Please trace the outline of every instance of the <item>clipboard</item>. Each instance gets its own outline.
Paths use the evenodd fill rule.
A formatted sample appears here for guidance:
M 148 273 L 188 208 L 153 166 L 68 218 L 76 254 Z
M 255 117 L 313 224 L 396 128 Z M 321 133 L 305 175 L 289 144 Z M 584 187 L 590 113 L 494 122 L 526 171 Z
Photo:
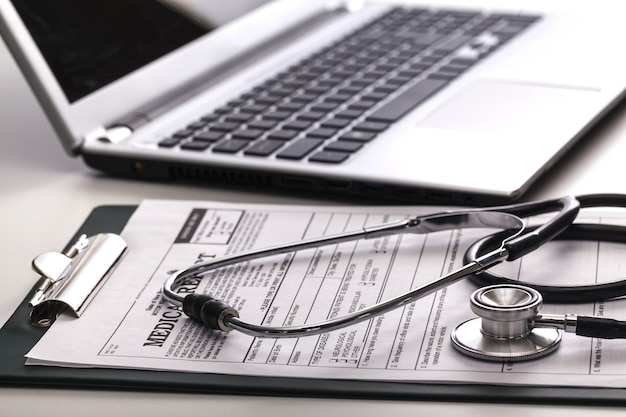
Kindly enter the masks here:
M 29 301 L 32 296 L 31 291 L 0 330 L 0 386 L 11 387 L 89 389 L 245 395 L 362 399 L 509 403 L 622 406 L 626 405 L 626 390 L 615 388 L 516 386 L 509 386 L 477 384 L 443 384 L 400 382 L 247 376 L 124 369 L 72 368 L 37 366 L 26 366 L 24 356 L 45 332 L 46 328 L 31 326 L 29 318 Z M 105 232 L 120 233 L 137 206 L 101 206 L 94 209 L 71 241 L 76 241 L 81 234 L 92 235 Z

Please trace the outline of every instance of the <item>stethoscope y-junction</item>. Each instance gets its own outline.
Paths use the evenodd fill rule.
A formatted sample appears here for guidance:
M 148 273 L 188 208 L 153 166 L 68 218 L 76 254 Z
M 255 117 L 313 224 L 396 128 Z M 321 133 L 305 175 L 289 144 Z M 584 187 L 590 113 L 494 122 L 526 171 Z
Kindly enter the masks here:
M 255 337 L 297 337 L 324 333 L 358 323 L 411 303 L 465 277 L 486 286 L 472 293 L 470 307 L 479 317 L 459 325 L 451 335 L 454 346 L 464 353 L 480 359 L 503 361 L 516 361 L 536 358 L 554 351 L 561 341 L 560 329 L 586 336 L 610 338 L 626 337 L 626 323 L 604 318 L 589 317 L 542 315 L 539 310 L 545 297 L 548 301 L 565 302 L 582 302 L 613 298 L 626 294 L 626 282 L 577 287 L 555 287 L 522 283 L 497 276 L 487 270 L 493 266 L 518 259 L 554 239 L 576 239 L 626 242 L 626 230 L 619 226 L 573 224 L 581 208 L 617 206 L 626 208 L 626 196 L 610 194 L 570 197 L 534 202 L 476 209 L 443 212 L 365 228 L 361 230 L 236 254 L 219 259 L 192 265 L 171 275 L 163 285 L 162 292 L 167 301 L 181 305 L 185 314 L 212 329 L 228 332 L 234 329 Z M 463 266 L 430 282 L 387 300 L 346 315 L 317 323 L 283 327 L 265 326 L 247 322 L 240 318 L 237 310 L 208 294 L 184 294 L 177 292 L 181 282 L 190 277 L 202 277 L 215 269 L 269 256 L 360 239 L 371 239 L 399 233 L 421 234 L 463 228 L 493 228 L 502 230 L 479 241 L 468 250 Z M 540 226 L 526 229 L 523 218 L 552 213 L 551 218 Z

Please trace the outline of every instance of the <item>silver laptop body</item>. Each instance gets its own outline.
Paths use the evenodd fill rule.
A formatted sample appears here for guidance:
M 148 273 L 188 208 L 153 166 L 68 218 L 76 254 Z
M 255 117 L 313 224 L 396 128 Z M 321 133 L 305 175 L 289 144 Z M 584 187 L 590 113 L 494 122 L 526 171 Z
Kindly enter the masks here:
M 427 93 L 420 105 L 404 109 L 387 124 L 388 104 L 402 94 L 413 97 L 411 87 L 429 75 L 421 73 L 369 109 L 381 116 L 363 119 L 357 123 L 386 123 L 373 140 L 361 140 L 341 162 L 334 161 L 336 146 L 327 146 L 337 138 L 316 138 L 329 160 L 310 161 L 313 152 L 300 159 L 251 154 L 244 151 L 221 152 L 164 146 L 160 143 L 208 116 L 217 117 L 225 106 L 246 99 L 263 85 L 320 53 L 384 15 L 409 13 L 392 3 L 278 0 L 261 4 L 240 1 L 233 11 L 217 2 L 170 1 L 166 6 L 197 24 L 218 27 L 89 92 L 70 98 L 59 82 L 11 0 L 0 0 L 0 29 L 5 40 L 69 154 L 82 156 L 89 166 L 118 175 L 164 180 L 194 180 L 405 200 L 468 204 L 485 204 L 518 199 L 542 173 L 553 165 L 586 131 L 622 97 L 626 83 L 626 61 L 619 55 L 626 30 L 613 16 L 579 16 L 544 11 L 490 10 L 494 21 L 501 15 L 538 17 L 505 43 L 490 28 L 455 45 L 454 56 L 445 59 L 461 62 L 475 53 L 486 55 L 461 74 Z M 433 16 L 446 8 L 432 9 L 425 5 L 426 15 Z M 310 129 L 324 129 L 317 120 Z M 483 12 L 479 5 L 467 12 Z M 428 55 L 435 46 L 420 52 Z

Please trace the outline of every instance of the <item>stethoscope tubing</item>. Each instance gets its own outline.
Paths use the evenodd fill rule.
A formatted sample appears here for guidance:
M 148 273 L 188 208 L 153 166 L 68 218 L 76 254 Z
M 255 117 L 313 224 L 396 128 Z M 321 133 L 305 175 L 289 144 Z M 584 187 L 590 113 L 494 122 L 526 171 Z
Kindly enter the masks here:
M 613 282 L 572 286 L 558 286 L 533 282 L 525 282 L 502 276 L 491 270 L 486 269 L 477 274 L 473 274 L 468 278 L 477 285 L 482 286 L 501 284 L 517 284 L 532 288 L 540 292 L 545 302 L 554 303 L 584 303 L 612 299 L 626 295 L 626 279 L 619 279 Z M 574 223 L 557 235 L 553 240 L 603 241 L 603 242 L 626 243 L 626 226 L 601 224 Z M 626 207 L 626 195 L 616 194 L 595 194 L 576 197 L 580 203 L 581 209 L 605 207 Z M 500 232 L 493 235 L 482 238 L 469 247 L 464 256 L 464 262 L 470 262 L 491 250 L 499 244 L 499 240 L 506 235 Z M 531 226 L 529 230 L 534 230 Z
M 176 292 L 176 283 L 190 276 L 202 275 L 219 268 L 273 255 L 355 240 L 372 238 L 401 233 L 424 233 L 461 228 L 480 227 L 507 228 L 509 236 L 503 240 L 504 244 L 524 230 L 524 223 L 522 219 L 512 214 L 493 211 L 482 211 L 472 210 L 440 213 L 365 228 L 360 231 L 344 233 L 328 237 L 315 238 L 295 243 L 267 248 L 234 255 L 193 265 L 172 275 L 163 285 L 163 296 L 171 302 L 182 304 L 184 313 L 211 328 L 224 331 L 238 330 L 246 334 L 258 337 L 298 337 L 324 333 L 361 322 L 415 301 L 444 287 L 468 275 L 505 260 L 509 256 L 506 248 L 500 247 L 464 266 L 431 282 L 382 302 L 349 314 L 316 323 L 297 326 L 284 326 L 278 327 L 253 324 L 240 319 L 237 311 L 225 303 L 206 294 L 197 294 L 181 295 Z
M 415 301 L 469 275 L 474 275 L 496 264 L 516 259 L 534 250 L 560 233 L 576 219 L 580 204 L 575 198 L 567 196 L 559 199 L 480 209 L 440 213 L 373 227 L 329 237 L 323 237 L 231 256 L 218 260 L 197 264 L 176 273 L 167 279 L 163 287 L 163 295 L 168 301 L 182 305 L 184 313 L 208 327 L 224 331 L 237 330 L 256 337 L 296 337 L 323 333 L 358 323 Z M 239 318 L 237 311 L 223 302 L 205 294 L 192 294 L 184 296 L 176 292 L 176 283 L 186 277 L 203 275 L 212 270 L 237 263 L 272 255 L 365 238 L 377 237 L 406 232 L 425 233 L 464 227 L 495 227 L 508 229 L 499 247 L 477 257 L 457 270 L 443 276 L 415 289 L 354 313 L 317 323 L 298 326 L 274 327 L 249 323 Z M 547 223 L 527 233 L 522 233 L 524 225 L 521 217 L 557 212 Z

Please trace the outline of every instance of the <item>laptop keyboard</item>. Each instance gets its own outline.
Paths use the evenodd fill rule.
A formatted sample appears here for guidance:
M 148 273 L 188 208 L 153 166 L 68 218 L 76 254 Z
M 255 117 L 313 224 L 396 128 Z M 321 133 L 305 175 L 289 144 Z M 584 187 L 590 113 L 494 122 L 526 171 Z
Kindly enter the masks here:
M 395 8 L 346 37 L 275 76 L 159 142 L 159 147 L 179 149 L 192 152 L 210 152 L 334 164 L 344 162 L 391 125 L 499 47 L 517 35 L 536 20 L 539 16 L 529 16 L 446 10 Z

